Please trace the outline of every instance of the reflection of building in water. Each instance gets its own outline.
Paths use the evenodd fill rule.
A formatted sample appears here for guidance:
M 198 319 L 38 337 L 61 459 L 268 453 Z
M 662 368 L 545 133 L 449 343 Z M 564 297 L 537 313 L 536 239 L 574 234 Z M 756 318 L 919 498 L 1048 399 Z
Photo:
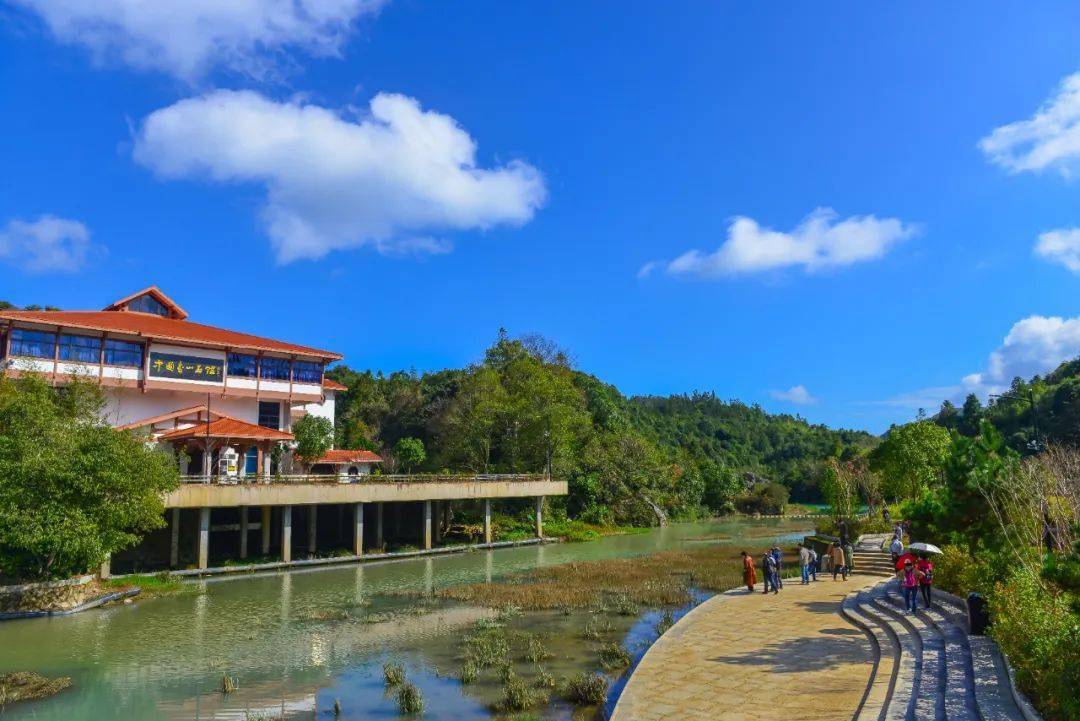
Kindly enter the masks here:
M 295 424 L 305 415 L 334 420 L 336 396 L 349 390 L 325 376 L 327 365 L 342 358 L 335 352 L 192 322 L 184 309 L 153 285 L 92 311 L 0 310 L 0 372 L 13 377 L 36 374 L 59 386 L 80 377 L 99 385 L 106 395 L 105 419 L 115 427 L 139 433 L 176 453 L 185 482 L 166 497 L 168 527 L 114 558 L 104 572 L 211 566 L 209 561 L 275 555 L 288 564 L 298 543 L 310 557 L 346 549 L 358 557 L 371 547 L 415 545 L 428 550 L 440 542 L 450 518 L 451 501 L 484 500 L 486 540 L 491 542 L 490 499 L 566 494 L 566 484 L 540 475 L 474 476 L 378 476 L 383 459 L 368 449 L 333 449 L 308 466 L 293 458 Z M 393 532 L 384 537 L 383 504 L 392 506 Z

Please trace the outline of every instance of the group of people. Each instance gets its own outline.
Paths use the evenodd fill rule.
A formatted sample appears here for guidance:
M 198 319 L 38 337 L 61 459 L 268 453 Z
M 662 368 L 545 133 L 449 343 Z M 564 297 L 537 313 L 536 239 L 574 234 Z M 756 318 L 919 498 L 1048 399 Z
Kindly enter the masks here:
M 811 547 L 801 543 L 797 545 L 801 575 L 801 585 L 807 585 L 818 580 L 818 573 L 832 571 L 834 582 L 840 574 L 846 582 L 853 567 L 853 550 L 850 544 L 832 543 L 822 557 Z M 783 556 L 780 547 L 775 545 L 772 549 L 764 552 L 761 559 L 764 588 L 763 593 L 767 594 L 771 589 L 774 594 L 783 589 L 783 581 L 781 577 L 783 566 Z M 742 551 L 743 567 L 743 578 L 749 592 L 754 592 L 757 581 L 757 569 L 753 558 L 747 551 Z
M 933 576 L 933 564 L 928 553 L 905 554 L 903 540 L 903 527 L 898 524 L 890 545 L 890 553 L 904 597 L 905 609 L 912 614 L 917 614 L 919 596 L 921 595 L 925 608 L 931 608 Z

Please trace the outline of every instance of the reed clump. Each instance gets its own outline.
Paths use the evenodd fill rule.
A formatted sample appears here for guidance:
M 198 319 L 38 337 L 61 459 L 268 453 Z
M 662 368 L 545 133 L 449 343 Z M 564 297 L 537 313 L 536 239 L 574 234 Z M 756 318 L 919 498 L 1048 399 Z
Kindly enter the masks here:
M 564 697 L 569 701 L 579 706 L 586 706 L 599 705 L 605 701 L 607 690 L 607 680 L 598 674 L 582 673 L 567 680 L 563 692 Z
M 524 656 L 526 661 L 537 663 L 551 657 L 551 653 L 547 649 L 544 643 L 538 636 L 532 635 L 526 636 L 526 648 Z
M 503 690 L 503 698 L 501 704 L 502 710 L 511 712 L 528 710 L 542 703 L 546 698 L 542 693 L 530 688 L 522 678 L 517 675 L 513 675 L 504 681 Z
M 470 684 L 475 682 L 479 675 L 479 668 L 475 661 L 471 659 L 466 659 L 462 665 L 460 673 L 460 679 L 462 684 Z
M 656 624 L 654 628 L 658 636 L 661 636 L 674 625 L 674 618 L 672 613 L 670 610 L 666 610 Z
M 406 677 L 406 673 L 403 665 L 395 662 L 387 662 L 383 667 L 385 685 L 388 687 L 394 687 L 404 684 Z
M 613 670 L 626 668 L 631 665 L 631 658 L 629 653 L 619 642 L 612 642 L 601 647 L 598 653 L 602 666 L 606 669 Z
M 411 683 L 403 683 L 399 689 L 397 697 L 398 706 L 400 713 L 408 715 L 414 715 L 423 713 L 424 707 L 424 701 L 420 689 Z

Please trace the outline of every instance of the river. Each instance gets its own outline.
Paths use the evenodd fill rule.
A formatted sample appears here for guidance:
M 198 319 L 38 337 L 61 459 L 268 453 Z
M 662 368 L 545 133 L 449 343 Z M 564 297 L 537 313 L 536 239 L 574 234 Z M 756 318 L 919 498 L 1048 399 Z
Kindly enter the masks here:
M 195 580 L 199 591 L 99 609 L 72 616 L 0 622 L 0 670 L 34 671 L 51 676 L 70 676 L 74 685 L 55 698 L 7 707 L 4 718 L 83 720 L 314 718 L 333 718 L 330 708 L 339 699 L 344 719 L 397 719 L 396 700 L 384 692 L 382 664 L 391 659 L 405 664 L 410 680 L 423 690 L 426 719 L 491 719 L 491 688 L 462 686 L 456 677 L 462 634 L 489 611 L 450 605 L 401 594 L 494 579 L 505 574 L 574 561 L 627 557 L 669 549 L 717 544 L 718 553 L 796 539 L 809 532 L 812 522 L 804 519 L 730 520 L 671 525 L 640 534 L 612 536 L 586 543 L 552 544 L 288 572 Z M 640 617 L 626 619 L 617 630 L 629 647 L 648 637 L 658 612 L 645 610 Z M 588 662 L 564 654 L 556 643 L 549 669 L 557 677 L 588 668 Z M 555 614 L 531 614 L 517 622 L 557 637 L 562 620 Z M 548 718 L 570 718 L 570 708 L 555 704 L 543 714 Z M 236 679 L 240 688 L 226 696 L 221 691 L 224 673 Z

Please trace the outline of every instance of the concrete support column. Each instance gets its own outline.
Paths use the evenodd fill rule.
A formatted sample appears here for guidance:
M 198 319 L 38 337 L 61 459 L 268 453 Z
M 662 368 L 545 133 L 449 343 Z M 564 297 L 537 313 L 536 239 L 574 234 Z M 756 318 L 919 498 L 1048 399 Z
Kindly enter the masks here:
M 536 497 L 535 514 L 535 518 L 536 538 L 544 538 L 542 517 L 544 498 L 543 496 Z
M 170 568 L 176 568 L 179 564 L 179 540 L 180 512 L 180 508 L 172 508 L 171 513 L 170 532 L 171 536 L 170 543 Z
M 281 510 L 281 518 L 282 536 L 281 553 L 282 561 L 287 563 L 291 562 L 292 526 L 292 505 L 284 505 Z
M 376 504 L 376 547 L 382 550 L 384 545 L 384 532 L 383 528 L 384 510 L 384 503 L 380 502 Z
M 484 543 L 491 544 L 493 539 L 492 534 L 492 516 L 491 499 L 484 499 L 484 515 L 483 519 L 484 535 Z
M 432 503 L 429 499 L 423 502 L 423 548 L 429 551 L 432 547 Z
M 249 518 L 248 507 L 244 506 L 239 506 L 240 520 L 240 559 L 246 559 L 248 555 Z
M 210 532 L 210 521 L 211 509 L 208 507 L 199 508 L 198 550 L 197 556 L 199 569 L 206 569 L 208 565 L 209 542 Z
M 313 557 L 316 553 L 317 539 L 317 519 L 318 505 L 312 504 L 309 508 L 308 541 L 309 551 L 309 555 Z
M 364 502 L 354 504 L 354 522 L 353 545 L 354 554 L 358 556 L 363 554 L 364 516 Z
M 263 506 L 261 509 L 261 552 L 264 557 L 269 554 L 271 535 L 271 506 Z
M 433 526 L 434 543 L 437 545 L 442 542 L 442 504 L 438 501 L 434 501 L 433 517 L 434 527 Z

